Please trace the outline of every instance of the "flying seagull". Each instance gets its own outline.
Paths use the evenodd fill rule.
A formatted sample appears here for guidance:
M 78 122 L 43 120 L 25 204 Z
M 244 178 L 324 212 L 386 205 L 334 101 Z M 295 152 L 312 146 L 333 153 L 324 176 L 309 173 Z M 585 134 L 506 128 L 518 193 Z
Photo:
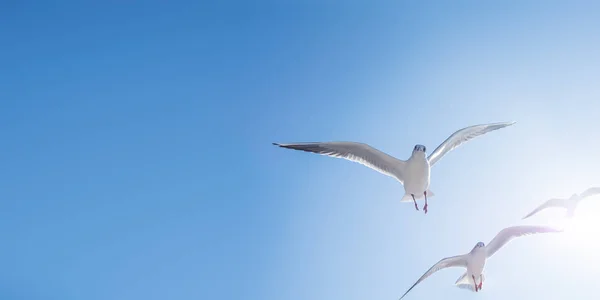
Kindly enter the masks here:
M 419 144 L 415 145 L 410 158 L 406 161 L 395 158 L 364 143 L 350 142 L 324 142 L 302 143 L 285 144 L 273 143 L 274 145 L 285 148 L 305 151 L 333 157 L 341 158 L 360 163 L 379 172 L 394 178 L 404 185 L 405 194 L 400 202 L 414 201 L 415 210 L 419 210 L 416 200 L 425 197 L 424 213 L 428 211 L 427 198 L 435 195 L 429 190 L 430 180 L 430 168 L 447 153 L 464 143 L 476 137 L 492 131 L 512 125 L 516 122 L 504 122 L 470 126 L 459 130 L 451 135 L 428 156 L 426 156 L 426 147 Z
M 586 190 L 580 194 L 573 194 L 570 198 L 566 199 L 553 198 L 548 200 L 535 209 L 533 211 L 523 218 L 524 219 L 528 218 L 537 213 L 545 209 L 553 207 L 558 207 L 567 209 L 566 215 L 567 219 L 573 217 L 574 212 L 580 201 L 588 197 L 600 194 L 600 187 L 591 187 Z
M 466 289 L 477 292 L 482 289 L 482 285 L 485 280 L 483 272 L 487 260 L 502 247 L 514 238 L 539 233 L 562 232 L 562 230 L 543 226 L 515 226 L 501 230 L 492 240 L 487 246 L 482 242 L 478 242 L 471 251 L 467 254 L 444 258 L 434 265 L 413 284 L 404 294 L 400 299 L 404 298 L 415 286 L 437 271 L 447 268 L 454 267 L 459 267 L 466 268 L 466 272 L 458 278 L 455 284 L 457 287 Z

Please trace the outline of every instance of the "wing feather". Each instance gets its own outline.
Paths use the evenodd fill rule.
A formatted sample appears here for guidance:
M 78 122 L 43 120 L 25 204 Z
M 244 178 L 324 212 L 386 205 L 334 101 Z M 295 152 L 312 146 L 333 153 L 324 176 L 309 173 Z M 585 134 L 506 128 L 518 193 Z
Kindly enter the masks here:
M 284 144 L 272 143 L 275 145 L 284 148 L 298 150 L 315 153 L 332 157 L 341 158 L 359 163 L 386 175 L 393 177 L 402 182 L 404 181 L 403 175 L 406 162 L 389 155 L 375 148 L 363 143 L 349 142 L 316 142 L 314 143 L 306 143 Z
M 566 203 L 567 199 L 562 199 L 554 198 L 548 200 L 536 208 L 522 219 L 526 219 L 538 213 L 539 212 L 548 208 L 554 207 L 567 208 Z
M 435 264 L 426 272 L 404 293 L 400 299 L 404 298 L 415 286 L 437 271 L 447 268 L 454 267 L 462 267 L 466 268 L 467 262 L 465 255 L 460 255 L 458 256 L 448 257 L 441 260 Z
M 454 133 L 449 137 L 442 143 L 429 155 L 428 159 L 431 167 L 438 161 L 446 154 L 459 146 L 464 143 L 474 138 L 489 132 L 496 130 L 515 124 L 515 122 L 502 122 L 500 123 L 494 123 L 475 125 L 464 128 L 459 130 Z
M 495 254 L 499 249 L 505 245 L 514 238 L 524 236 L 541 233 L 561 232 L 563 230 L 545 226 L 535 226 L 523 225 L 521 226 L 515 226 L 506 228 L 500 231 L 492 240 L 486 247 L 487 255 L 488 258 Z
M 589 188 L 580 195 L 581 199 L 595 195 L 600 194 L 600 187 L 592 187 L 590 188 Z

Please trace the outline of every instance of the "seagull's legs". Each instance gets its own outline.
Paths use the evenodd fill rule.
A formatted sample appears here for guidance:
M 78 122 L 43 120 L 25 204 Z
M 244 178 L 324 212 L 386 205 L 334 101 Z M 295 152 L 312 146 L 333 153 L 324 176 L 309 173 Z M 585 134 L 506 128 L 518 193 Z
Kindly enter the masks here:
M 482 277 L 483 275 L 478 276 L 480 277 L 480 282 L 478 286 L 479 290 L 483 289 L 482 288 L 483 278 Z
M 414 202 L 415 208 L 418 212 L 419 209 L 417 204 L 416 201 L 414 194 L 411 194 L 413 200 Z
M 424 209 L 424 213 L 427 214 L 428 210 L 427 197 L 427 191 L 424 191 L 425 204 L 423 208 Z
M 476 280 L 474 275 L 472 275 L 472 278 L 475 285 L 475 292 L 478 292 L 479 290 Z

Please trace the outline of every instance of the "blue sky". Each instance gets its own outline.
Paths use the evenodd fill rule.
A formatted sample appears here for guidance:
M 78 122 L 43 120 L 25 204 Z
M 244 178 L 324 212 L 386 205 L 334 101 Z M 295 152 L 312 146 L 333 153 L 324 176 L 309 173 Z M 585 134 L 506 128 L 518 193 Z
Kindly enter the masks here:
M 597 4 L 556 1 L 446 2 L 355 3 L 304 1 L 227 2 L 220 4 L 190 2 L 90 3 L 72 1 L 16 3 L 0 2 L 0 66 L 0 167 L 0 299 L 396 299 L 439 258 L 468 252 L 477 241 L 487 242 L 503 227 L 515 224 L 538 203 L 550 197 L 565 197 L 600 183 L 597 134 L 600 91 L 600 21 Z M 542 299 L 595 299 L 593 285 L 600 274 L 596 253 L 600 250 L 597 217 L 600 207 L 592 201 L 581 206 L 578 216 L 587 221 L 595 235 L 532 236 L 512 242 L 488 262 L 485 290 L 477 294 L 452 287 L 461 270 L 440 271 L 415 288 L 405 299 L 507 299 L 531 297 Z M 514 120 L 519 123 L 475 140 L 444 157 L 433 169 L 429 215 L 414 211 L 412 204 L 400 203 L 403 187 L 392 179 L 354 163 L 272 147 L 271 142 L 345 140 L 366 142 L 396 157 L 407 159 L 415 143 L 433 149 L 455 130 L 472 124 Z M 527 223 L 550 223 L 561 213 L 547 212 Z

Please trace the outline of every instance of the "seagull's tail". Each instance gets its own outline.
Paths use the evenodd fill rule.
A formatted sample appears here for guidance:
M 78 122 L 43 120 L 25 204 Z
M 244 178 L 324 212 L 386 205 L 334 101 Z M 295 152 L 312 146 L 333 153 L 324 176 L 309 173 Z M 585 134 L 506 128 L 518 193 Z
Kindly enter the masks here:
M 412 196 L 409 194 L 404 194 L 404 195 L 400 201 L 403 202 L 412 202 L 413 200 L 412 201 Z
M 428 189 L 427 192 L 427 197 L 430 198 L 435 196 L 435 195 L 432 191 Z
M 412 198 L 411 194 L 404 194 L 404 195 L 400 201 L 403 202 L 413 202 L 413 198 Z M 428 189 L 427 191 L 427 195 L 428 199 L 434 196 L 435 195 L 432 191 Z M 420 195 L 415 195 L 415 199 L 419 200 L 420 199 L 424 199 L 424 195 L 422 194 Z
M 468 276 L 468 275 L 467 271 L 461 276 L 459 277 L 455 283 L 455 285 L 459 288 L 469 290 L 475 292 L 475 284 L 473 281 L 472 277 Z M 482 282 L 485 282 L 486 276 L 485 278 L 485 274 L 482 274 L 481 277 Z

